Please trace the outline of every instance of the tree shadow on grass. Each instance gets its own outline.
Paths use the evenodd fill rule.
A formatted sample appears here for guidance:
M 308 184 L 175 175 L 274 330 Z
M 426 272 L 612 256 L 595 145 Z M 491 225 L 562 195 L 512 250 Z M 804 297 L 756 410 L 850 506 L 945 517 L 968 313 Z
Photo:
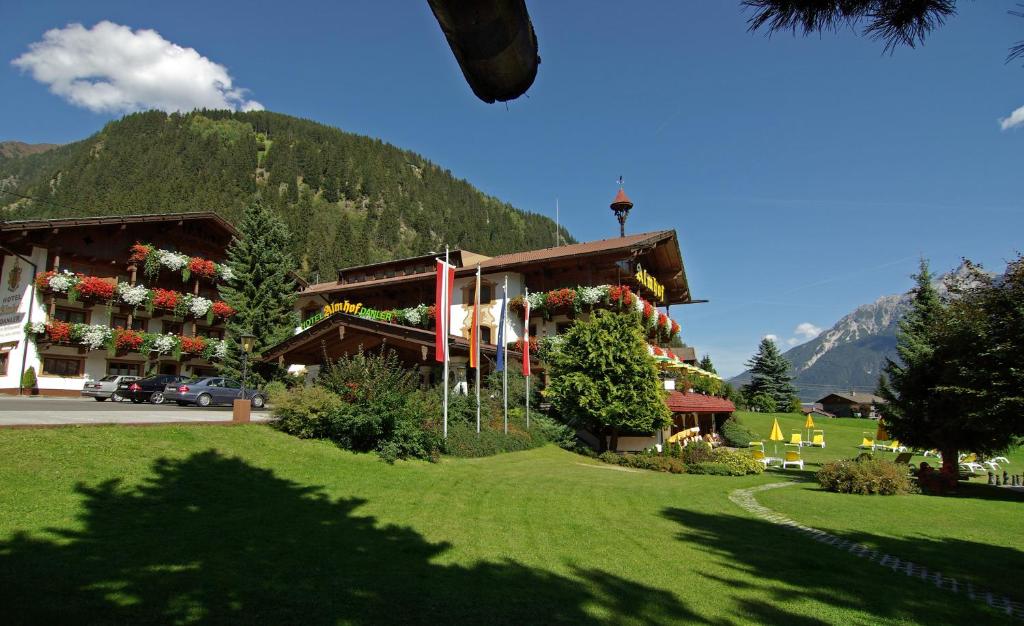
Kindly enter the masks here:
M 697 546 L 709 554 L 710 563 L 724 568 L 725 574 L 705 573 L 705 577 L 711 578 L 739 591 L 734 597 L 736 621 L 804 625 L 845 622 L 849 623 L 853 616 L 837 617 L 828 622 L 801 612 L 798 603 L 809 599 L 839 611 L 860 611 L 865 623 L 908 621 L 912 623 L 1020 623 L 977 604 L 969 604 L 965 596 L 938 590 L 932 584 L 889 571 L 867 560 L 818 542 L 780 526 L 759 519 L 734 515 L 713 515 L 681 508 L 669 508 L 662 511 L 665 517 L 682 525 L 677 540 Z M 922 547 L 916 539 L 888 540 L 884 549 L 896 555 L 918 554 Z M 969 546 L 978 555 L 972 562 L 984 563 L 986 558 L 1009 558 L 1009 549 L 979 544 Z M 954 546 L 931 545 L 924 549 L 940 551 Z
M 671 595 L 597 570 L 577 570 L 567 577 L 508 561 L 462 566 L 431 563 L 450 547 L 445 543 L 430 543 L 410 528 L 378 524 L 374 518 L 353 513 L 366 500 L 329 498 L 318 488 L 297 484 L 210 450 L 181 460 L 158 460 L 154 466 L 154 477 L 138 487 L 126 488 L 116 481 L 76 488 L 83 500 L 79 529 L 49 529 L 44 537 L 21 534 L 0 543 L 0 624 L 99 623 L 260 623 L 264 624 L 385 623 L 575 623 L 596 621 L 592 610 L 614 622 L 630 619 L 641 622 L 700 621 Z

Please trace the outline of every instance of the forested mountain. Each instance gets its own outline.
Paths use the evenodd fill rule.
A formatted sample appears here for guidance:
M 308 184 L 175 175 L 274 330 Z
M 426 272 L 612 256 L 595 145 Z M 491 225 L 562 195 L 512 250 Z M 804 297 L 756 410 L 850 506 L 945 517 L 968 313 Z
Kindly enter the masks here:
M 782 354 L 792 365 L 795 386 L 801 399 L 806 402 L 814 401 L 832 392 L 852 391 L 874 393 L 884 359 L 896 357 L 896 334 L 899 321 L 909 308 L 912 297 L 908 294 L 882 296 L 873 303 L 862 305 L 841 319 L 832 327 L 806 343 L 797 346 Z M 950 279 L 963 279 L 966 275 L 965 265 L 934 280 L 936 288 L 943 297 L 948 293 L 945 282 Z M 748 370 L 729 381 L 739 386 L 751 380 Z
M 0 141 L 0 159 L 13 158 L 47 151 L 57 146 L 57 144 L 30 144 L 18 141 Z
M 152 111 L 125 116 L 85 140 L 29 155 L 0 160 L 0 189 L 48 201 L 38 202 L 0 193 L 0 209 L 3 219 L 15 219 L 211 210 L 235 222 L 244 208 L 256 195 L 283 217 L 293 234 L 293 248 L 304 276 L 330 279 L 340 267 L 442 250 L 446 244 L 490 255 L 554 245 L 555 222 L 544 216 L 519 210 L 482 192 L 421 156 L 380 141 L 306 120 L 271 112 L 199 111 L 183 115 Z M 573 241 L 563 228 L 562 237 Z

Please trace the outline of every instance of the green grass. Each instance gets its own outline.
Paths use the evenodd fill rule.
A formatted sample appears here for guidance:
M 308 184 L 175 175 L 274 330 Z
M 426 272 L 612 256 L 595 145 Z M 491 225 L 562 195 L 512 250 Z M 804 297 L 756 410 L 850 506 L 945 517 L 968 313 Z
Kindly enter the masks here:
M 726 498 L 731 489 L 778 481 L 781 473 L 735 478 L 624 471 L 551 447 L 489 458 L 384 464 L 371 455 L 353 455 L 324 442 L 297 440 L 260 425 L 237 427 L 202 426 L 120 427 L 0 430 L 0 623 L 342 623 L 766 623 L 821 624 L 1000 623 L 1001 617 L 956 596 L 938 595 L 927 584 L 892 573 L 746 514 Z M 792 506 L 815 509 L 834 496 L 791 486 Z M 979 557 L 1010 556 L 1012 544 L 993 540 Z M 886 529 L 909 552 L 919 530 L 915 525 L 905 535 Z M 1020 537 L 1021 522 L 1000 518 L 1006 536 Z M 961 499 L 949 516 L 991 502 Z M 889 536 L 847 520 L 852 530 Z M 826 527 L 843 530 L 827 517 Z

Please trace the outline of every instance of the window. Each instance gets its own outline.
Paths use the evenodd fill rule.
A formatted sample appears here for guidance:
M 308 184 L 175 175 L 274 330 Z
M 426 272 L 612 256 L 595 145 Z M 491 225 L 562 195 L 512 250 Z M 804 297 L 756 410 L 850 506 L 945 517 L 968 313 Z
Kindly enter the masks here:
M 483 343 L 491 343 L 491 328 L 482 326 L 480 329 L 481 339 Z
M 9 352 L 2 352 L 0 355 L 0 375 L 6 375 L 7 373 L 9 361 Z
M 164 334 L 169 333 L 179 335 L 183 334 L 183 323 L 181 322 L 164 321 L 162 331 Z
M 199 336 L 216 339 L 222 339 L 224 335 L 224 330 L 222 329 L 206 327 L 197 327 L 196 334 Z
M 128 327 L 127 316 L 121 315 L 112 315 L 110 325 L 113 328 L 118 328 L 127 329 Z M 146 331 L 146 318 L 133 317 L 131 328 L 132 330 L 141 331 Z
M 241 387 L 240 383 L 233 379 L 226 378 L 223 379 L 225 388 L 233 388 L 237 389 Z
M 560 322 L 556 324 L 556 334 L 561 334 L 568 330 L 572 326 L 572 322 Z
M 69 323 L 88 323 L 88 315 L 85 310 L 79 309 L 62 308 L 58 307 L 53 315 L 53 319 Z
M 177 363 L 165 362 L 159 364 L 159 373 L 161 374 L 175 376 L 178 372 L 178 368 Z
M 531 324 L 529 328 L 529 336 L 532 337 L 536 337 L 537 335 L 537 327 L 535 324 Z
M 42 373 L 49 375 L 76 377 L 81 375 L 84 361 L 83 359 L 55 357 L 44 357 L 43 364 Z
M 107 366 L 107 374 L 113 376 L 121 375 L 128 376 L 140 376 L 141 372 L 142 364 L 138 363 L 108 361 Z

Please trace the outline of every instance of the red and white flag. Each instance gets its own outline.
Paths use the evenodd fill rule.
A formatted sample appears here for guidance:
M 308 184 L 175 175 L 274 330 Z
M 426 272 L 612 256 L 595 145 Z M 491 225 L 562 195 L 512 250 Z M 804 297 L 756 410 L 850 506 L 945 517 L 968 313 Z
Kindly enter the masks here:
M 436 329 L 435 346 L 435 358 L 437 362 L 447 362 L 448 336 L 450 332 L 450 314 L 455 267 L 441 260 L 437 260 L 435 299 L 435 325 Z
M 527 289 L 524 301 L 524 314 L 523 337 L 522 360 L 522 370 L 524 376 L 531 376 L 530 365 L 530 341 L 529 326 L 530 308 Z

